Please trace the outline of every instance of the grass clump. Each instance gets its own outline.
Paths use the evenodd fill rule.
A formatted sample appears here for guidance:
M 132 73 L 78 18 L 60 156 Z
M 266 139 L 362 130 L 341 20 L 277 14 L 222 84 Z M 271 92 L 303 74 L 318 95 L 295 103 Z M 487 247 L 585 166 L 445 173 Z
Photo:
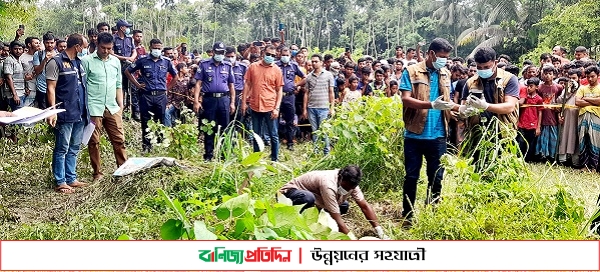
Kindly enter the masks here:
M 530 239 L 584 239 L 587 234 L 583 231 L 586 221 L 583 215 L 584 208 L 580 201 L 564 188 L 557 187 L 554 194 L 550 189 L 537 187 L 538 180 L 534 177 L 520 154 L 517 143 L 512 136 L 502 137 L 503 124 L 494 119 L 488 127 L 484 128 L 476 146 L 472 147 L 469 158 L 448 154 L 443 157 L 442 163 L 446 169 L 444 194 L 442 202 L 436 206 L 423 208 L 417 217 L 417 224 L 410 234 L 418 239 L 485 240 Z M 477 162 L 473 162 L 476 155 L 480 154 Z

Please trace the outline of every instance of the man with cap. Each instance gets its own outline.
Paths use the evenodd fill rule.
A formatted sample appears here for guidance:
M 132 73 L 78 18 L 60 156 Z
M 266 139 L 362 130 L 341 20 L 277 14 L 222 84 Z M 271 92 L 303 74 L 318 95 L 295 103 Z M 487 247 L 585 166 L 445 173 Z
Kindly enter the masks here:
M 296 77 L 303 79 L 306 77 L 295 61 L 292 60 L 291 55 L 291 50 L 285 46 L 281 51 L 281 59 L 275 63 L 281 70 L 283 77 L 283 96 L 281 106 L 281 114 L 285 122 L 284 129 L 285 138 L 287 141 L 287 147 L 289 150 L 293 150 L 293 143 L 295 128 L 294 122 L 295 114 L 295 92 L 297 87 L 295 83 Z M 297 85 L 304 85 L 303 80 Z
M 147 124 L 151 117 L 156 121 L 163 122 L 166 109 L 167 99 L 166 93 L 167 89 L 171 89 L 175 82 L 173 79 L 167 87 L 167 73 L 171 74 L 174 78 L 177 73 L 175 68 L 169 59 L 161 55 L 163 45 L 159 39 L 152 39 L 150 42 L 150 48 L 151 52 L 147 57 L 141 58 L 130 65 L 125 71 L 126 76 L 139 91 L 142 134 L 143 138 L 143 148 L 146 152 L 150 151 L 151 147 L 150 141 L 147 137 Z M 133 75 L 137 71 L 141 71 L 138 79 L 134 78 Z
M 132 26 L 133 25 L 122 19 L 117 20 L 117 34 L 114 35 L 114 46 L 113 50 L 114 54 L 121 62 L 122 70 L 123 74 L 122 81 L 122 87 L 124 95 L 125 101 L 125 110 L 129 107 L 131 103 L 131 98 L 130 93 L 129 82 L 128 78 L 124 75 L 125 70 L 134 62 L 137 56 L 137 52 L 135 49 L 135 45 L 132 37 L 129 36 Z
M 213 133 L 204 132 L 204 145 L 205 151 L 204 158 L 207 162 L 213 159 L 215 132 L 223 132 L 230 122 L 230 113 L 235 112 L 235 94 L 234 84 L 235 80 L 231 63 L 224 60 L 226 51 L 225 45 L 221 42 L 218 42 L 213 45 L 213 50 L 214 55 L 211 58 L 203 60 L 200 64 L 195 76 L 196 82 L 194 94 L 194 111 L 200 113 L 200 120 L 205 119 L 209 122 L 215 121 L 216 125 L 213 129 Z M 200 121 L 199 125 L 200 131 L 204 124 Z

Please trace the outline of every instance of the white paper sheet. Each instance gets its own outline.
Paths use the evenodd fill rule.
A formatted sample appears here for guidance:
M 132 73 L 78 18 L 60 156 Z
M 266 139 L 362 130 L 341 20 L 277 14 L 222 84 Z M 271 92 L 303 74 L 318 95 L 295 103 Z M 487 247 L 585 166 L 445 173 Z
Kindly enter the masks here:
M 176 164 L 174 158 L 164 157 L 157 157 L 145 158 L 137 157 L 135 158 L 130 158 L 113 173 L 113 175 L 118 177 L 127 175 L 146 169 L 161 165 L 170 166 L 175 166 Z
M 9 117 L 0 117 L 0 123 L 7 124 L 22 124 L 29 125 L 33 124 L 53 115 L 66 111 L 67 110 L 61 109 L 54 109 L 54 107 L 48 108 L 44 110 L 32 107 L 24 107 L 12 113 L 17 116 Z
M 82 144 L 87 145 L 88 145 L 90 139 L 95 129 L 95 124 L 92 122 L 90 122 L 84 129 L 83 133 Z

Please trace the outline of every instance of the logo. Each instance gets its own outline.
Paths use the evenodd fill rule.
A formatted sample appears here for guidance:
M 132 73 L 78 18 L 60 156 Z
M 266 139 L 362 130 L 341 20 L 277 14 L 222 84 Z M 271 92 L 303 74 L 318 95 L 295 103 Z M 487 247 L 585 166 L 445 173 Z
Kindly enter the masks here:
M 270 249 L 266 247 L 259 247 L 255 250 L 229 250 L 224 247 L 215 247 L 214 250 L 198 250 L 199 254 L 199 259 L 205 262 L 221 262 L 241 264 L 245 261 L 248 262 L 290 262 L 292 250 L 285 250 L 278 247 L 271 247 Z

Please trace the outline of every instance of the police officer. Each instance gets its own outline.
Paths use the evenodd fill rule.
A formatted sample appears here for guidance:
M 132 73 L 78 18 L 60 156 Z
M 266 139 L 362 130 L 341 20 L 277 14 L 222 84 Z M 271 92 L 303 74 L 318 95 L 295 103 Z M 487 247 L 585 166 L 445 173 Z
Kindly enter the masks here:
M 231 112 L 234 116 L 234 120 L 236 127 L 243 128 L 245 124 L 244 121 L 244 116 L 240 109 L 241 97 L 244 86 L 244 77 L 246 73 L 248 67 L 244 64 L 238 61 L 237 60 L 235 48 L 227 46 L 226 48 L 226 52 L 225 56 L 232 66 L 235 81 L 234 84 L 234 88 L 236 93 L 236 97 L 235 102 L 236 109 L 235 113 Z
M 121 19 L 117 21 L 117 32 L 114 36 L 115 40 L 114 41 L 113 51 L 115 56 L 121 61 L 122 70 L 123 74 L 122 81 L 122 88 L 124 93 L 125 103 L 125 107 L 126 109 L 133 104 L 134 112 L 136 111 L 136 107 L 138 103 L 138 97 L 131 96 L 129 85 L 129 80 L 124 74 L 128 67 L 135 61 L 137 56 L 137 52 L 135 49 L 135 45 L 132 37 L 130 36 L 132 24 L 122 19 Z
M 147 139 L 147 122 L 150 120 L 152 112 L 154 121 L 160 121 L 162 124 L 165 113 L 167 101 L 166 90 L 171 88 L 175 82 L 173 79 L 167 87 L 166 77 L 168 73 L 175 77 L 177 73 L 176 70 L 169 59 L 161 55 L 163 45 L 159 39 L 152 39 L 150 42 L 151 53 L 147 57 L 141 58 L 132 64 L 125 72 L 126 76 L 131 82 L 140 92 L 140 106 L 143 142 L 143 148 L 146 152 L 150 150 L 151 146 L 149 139 Z M 132 74 L 139 70 L 141 74 L 136 81 Z
M 218 42 L 213 45 L 213 56 L 201 62 L 195 76 L 196 84 L 194 94 L 194 111 L 201 113 L 200 119 L 206 119 L 210 122 L 215 120 L 216 124 L 212 132 L 216 132 L 218 127 L 221 132 L 225 130 L 230 121 L 230 113 L 235 112 L 235 100 L 230 98 L 235 96 L 234 82 L 235 82 L 232 66 L 230 62 L 224 61 L 226 50 L 225 46 L 222 42 Z M 209 134 L 205 132 L 204 137 L 205 153 L 203 158 L 207 161 L 212 160 L 213 157 L 215 133 Z M 203 126 L 201 121 L 199 127 Z
M 287 147 L 289 150 L 293 150 L 293 143 L 295 128 L 294 124 L 295 110 L 295 95 L 297 87 L 295 83 L 296 75 L 304 80 L 305 76 L 296 62 L 291 59 L 291 50 L 285 46 L 281 51 L 281 55 L 280 59 L 276 64 L 282 72 L 284 85 L 283 88 L 283 97 L 281 107 L 281 114 L 285 122 L 284 129 L 284 134 L 287 141 Z

